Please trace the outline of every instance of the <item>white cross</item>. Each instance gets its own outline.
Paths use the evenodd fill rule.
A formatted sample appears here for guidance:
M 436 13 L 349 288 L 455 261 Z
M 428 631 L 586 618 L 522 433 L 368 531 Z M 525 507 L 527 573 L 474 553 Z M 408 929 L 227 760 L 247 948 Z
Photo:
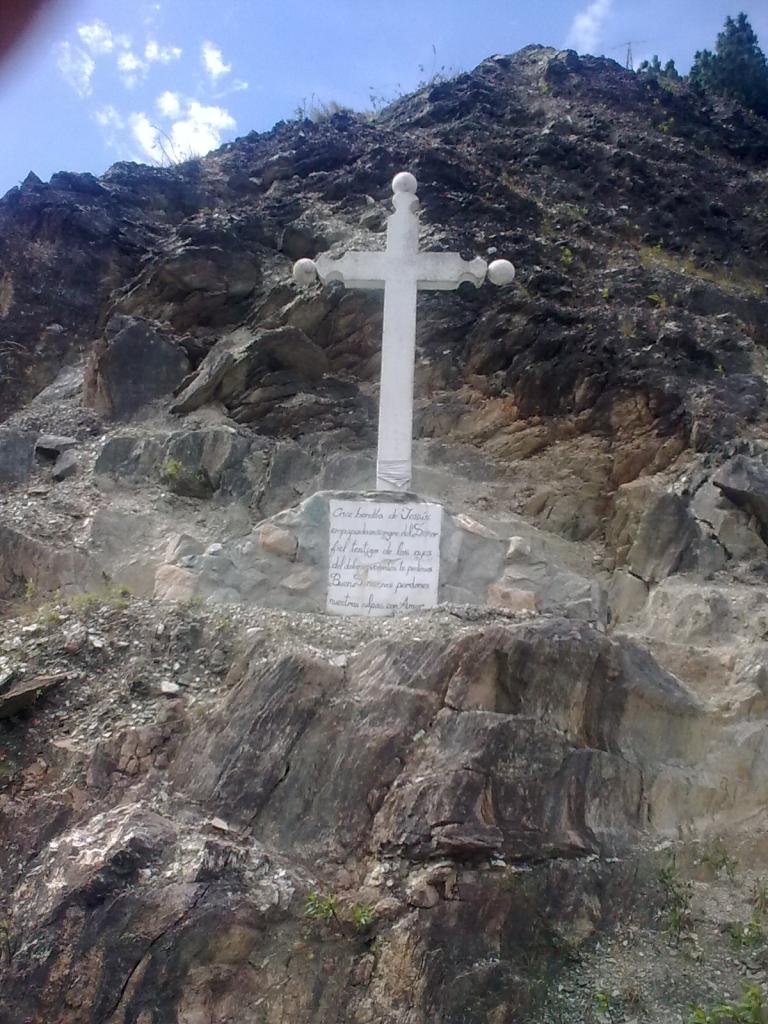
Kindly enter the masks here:
M 456 253 L 418 252 L 417 181 L 411 173 L 401 171 L 392 181 L 394 213 L 388 218 L 386 250 L 382 252 L 349 252 L 337 260 L 324 253 L 315 260 L 301 259 L 294 264 L 293 275 L 298 284 L 309 284 L 318 276 L 322 282 L 339 281 L 346 287 L 354 289 L 384 289 L 384 304 L 377 458 L 377 490 L 406 491 L 411 484 L 411 461 L 417 291 L 428 289 L 453 290 L 466 280 L 479 287 L 487 276 L 496 285 L 510 284 L 516 275 L 513 265 L 508 260 L 495 260 L 489 265 L 480 257 L 467 262 Z

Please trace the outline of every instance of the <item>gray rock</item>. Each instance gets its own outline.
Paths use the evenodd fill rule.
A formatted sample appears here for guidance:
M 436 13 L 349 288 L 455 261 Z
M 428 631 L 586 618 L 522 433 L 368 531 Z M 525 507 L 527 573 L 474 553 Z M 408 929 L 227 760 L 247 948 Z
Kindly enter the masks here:
M 73 451 L 66 451 L 58 457 L 54 465 L 52 472 L 53 479 L 57 481 L 62 481 L 76 474 L 79 468 L 79 464 L 76 456 Z
M 628 565 L 632 572 L 646 582 L 657 582 L 676 572 L 686 568 L 694 561 L 694 553 L 700 540 L 700 532 L 686 500 L 672 493 L 663 493 L 653 501 L 642 516 L 637 533 L 628 555 Z
M 36 453 L 40 454 L 47 458 L 54 458 L 66 451 L 77 446 L 79 442 L 74 437 L 45 434 L 39 437 L 35 446 Z
M 162 462 L 165 439 L 150 435 L 114 434 L 107 439 L 96 460 L 93 471 L 95 477 L 109 477 L 129 481 L 133 479 L 150 476 L 156 465 Z
M 17 484 L 24 483 L 28 478 L 33 468 L 36 433 L 11 429 L 0 429 L 0 484 Z
M 309 225 L 296 222 L 287 226 L 282 233 L 279 244 L 279 250 L 293 260 L 308 257 L 314 257 L 319 252 L 327 247 L 327 242 Z
M 768 543 L 768 467 L 759 459 L 742 455 L 738 455 L 723 465 L 712 478 L 712 483 L 734 504 L 756 518 L 761 537 Z
M 193 379 L 185 388 L 171 407 L 171 411 L 177 413 L 189 412 L 213 400 L 220 400 L 230 407 L 241 405 L 246 394 L 253 391 L 265 375 L 282 370 L 289 370 L 301 380 L 318 381 L 328 368 L 326 353 L 298 328 L 287 326 L 253 331 L 241 328 L 222 339 L 206 356 Z
M 218 492 L 225 496 L 248 497 L 261 487 L 267 464 L 267 449 L 260 440 L 244 436 L 230 426 L 218 426 L 174 433 L 167 441 L 161 467 L 166 483 L 176 493 L 194 497 L 208 497 Z
M 67 673 L 58 673 L 50 676 L 40 676 L 14 684 L 0 695 L 0 719 L 10 717 L 31 706 L 49 690 L 59 685 L 67 679 Z
M 190 370 L 189 360 L 183 349 L 176 344 L 172 337 L 161 332 L 149 323 L 120 316 L 112 331 L 108 331 L 103 343 L 94 353 L 86 383 L 86 391 L 89 401 L 98 411 L 117 419 L 130 418 L 151 402 L 173 392 Z
M 103 586 L 104 576 L 99 565 L 92 557 L 73 545 L 57 547 L 27 535 L 0 523 L 0 600 L 18 597 L 26 580 L 36 595 L 42 595 L 51 591 L 78 592 Z
M 125 483 L 146 478 L 160 481 L 174 493 L 192 497 L 209 498 L 214 494 L 229 498 L 249 498 L 256 492 L 260 492 L 267 469 L 269 444 L 260 438 L 248 437 L 229 426 L 217 425 L 193 430 L 177 431 L 170 434 L 114 435 L 106 441 L 95 463 L 94 474 L 97 478 L 107 478 Z
M 535 595 L 538 610 L 562 615 L 603 626 L 607 620 L 606 598 L 603 590 L 595 581 L 561 566 L 547 552 L 543 544 L 513 536 L 509 541 L 501 583 Z
M 42 407 L 52 403 L 72 398 L 82 390 L 84 378 L 84 365 L 75 365 L 64 367 L 53 382 L 36 395 L 30 404 L 34 407 Z M 51 326 L 47 329 L 51 332 Z
M 613 575 L 608 592 L 608 602 L 610 613 L 610 620 L 613 625 L 619 625 L 630 619 L 644 607 L 648 597 L 649 589 L 647 584 L 636 576 L 623 570 L 617 570 Z
M 754 527 L 754 518 L 743 508 L 733 503 L 710 479 L 697 488 L 691 504 L 692 510 L 701 524 L 708 528 L 730 558 L 748 560 L 763 559 L 766 555 L 766 545 Z
M 320 457 L 308 451 L 306 447 L 292 441 L 280 441 L 273 452 L 268 469 L 261 506 L 263 516 L 270 516 L 284 509 L 289 508 L 311 491 L 311 484 L 320 472 L 322 464 Z
M 643 769 L 679 756 L 704 710 L 688 691 L 630 642 L 613 642 L 586 626 L 556 620 L 528 625 L 492 626 L 469 634 L 446 646 L 440 642 L 372 642 L 343 670 L 310 656 L 289 656 L 270 666 L 250 668 L 213 718 L 194 729 L 179 751 L 171 773 L 176 786 L 233 823 L 255 826 L 276 843 L 336 856 L 336 851 L 363 846 L 417 860 L 495 854 L 521 859 L 615 851 L 643 828 Z M 341 747 L 335 741 L 342 730 L 358 739 Z

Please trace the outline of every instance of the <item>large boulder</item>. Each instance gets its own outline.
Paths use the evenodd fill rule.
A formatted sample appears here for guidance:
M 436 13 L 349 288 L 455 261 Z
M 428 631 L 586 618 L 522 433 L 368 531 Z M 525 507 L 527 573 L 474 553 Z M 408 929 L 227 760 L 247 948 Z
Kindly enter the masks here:
M 0 523 L 0 602 L 9 602 L 31 593 L 38 596 L 57 590 L 67 593 L 78 592 L 103 586 L 104 576 L 99 565 L 91 555 L 71 545 L 54 546 Z
M 528 860 L 617 850 L 643 829 L 648 811 L 644 801 L 659 763 L 683 758 L 704 709 L 688 691 L 627 640 L 614 643 L 587 626 L 553 620 L 473 631 L 449 644 L 421 640 L 402 647 L 378 640 L 365 647 L 344 671 L 308 656 L 289 656 L 265 667 L 257 659 L 214 717 L 197 727 L 182 746 L 171 771 L 175 786 L 232 823 L 247 824 L 282 848 L 301 849 L 311 860 L 340 858 L 343 852 L 369 849 L 418 861 L 447 857 L 463 862 L 482 855 Z M 345 732 L 356 737 L 351 744 L 336 743 Z
M 250 498 L 261 490 L 268 460 L 268 450 L 266 442 L 250 437 L 227 425 L 218 425 L 168 433 L 117 433 L 108 438 L 95 461 L 94 474 L 102 483 L 113 481 L 125 484 L 150 479 L 160 481 L 174 493 L 188 497 L 209 498 L 215 494 L 231 498 Z
M 736 455 L 722 466 L 712 478 L 712 483 L 733 503 L 754 517 L 763 540 L 768 543 L 768 467 L 761 459 L 744 455 Z
M 205 357 L 194 377 L 177 398 L 171 409 L 177 413 L 189 412 L 211 401 L 223 401 L 230 409 L 245 404 L 267 404 L 271 409 L 278 400 L 298 393 L 300 381 L 317 382 L 328 369 L 326 354 L 298 328 L 286 326 L 252 332 L 245 328 L 240 328 L 220 340 Z
M 179 240 L 173 251 L 153 260 L 119 303 L 120 312 L 138 316 L 156 316 L 172 325 L 174 330 L 184 331 L 201 326 L 220 327 L 239 322 L 244 316 L 249 301 L 262 276 L 256 252 L 243 251 L 243 239 L 226 235 L 220 239 L 223 244 L 193 244 L 189 239 Z
M 657 583 L 674 573 L 697 567 L 702 559 L 702 548 L 706 547 L 700 526 L 690 508 L 690 499 L 666 489 L 665 482 L 652 477 L 636 480 L 619 488 L 614 505 L 614 515 L 609 527 L 608 538 L 615 551 L 616 562 L 647 584 Z
M 26 482 L 33 468 L 36 436 L 33 432 L 7 428 L 0 430 L 0 485 L 5 484 L 16 485 Z
M 119 317 L 112 320 L 102 341 L 94 348 L 86 375 L 85 390 L 86 402 L 102 414 L 117 419 L 129 419 L 150 403 L 172 393 L 189 372 L 190 366 L 188 356 L 172 337 L 148 322 Z

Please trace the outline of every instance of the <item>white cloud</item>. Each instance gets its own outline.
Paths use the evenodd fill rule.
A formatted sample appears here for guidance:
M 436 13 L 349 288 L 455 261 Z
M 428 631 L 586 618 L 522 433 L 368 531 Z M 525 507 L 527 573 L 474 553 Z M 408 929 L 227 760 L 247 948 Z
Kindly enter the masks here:
M 115 40 L 111 31 L 104 22 L 97 19 L 93 23 L 79 26 L 77 32 L 84 45 L 95 55 L 109 54 L 115 46 Z
M 159 130 L 152 124 L 144 112 L 131 114 L 129 118 L 130 129 L 134 140 L 140 145 L 143 154 L 153 160 L 159 160 L 162 156 L 162 151 L 159 142 Z
M 93 23 L 78 26 L 77 33 L 81 41 L 94 57 L 108 54 L 119 48 L 126 49 L 130 48 L 130 37 L 125 34 L 115 34 L 102 20 L 96 19 Z
M 57 67 L 64 78 L 81 97 L 89 96 L 92 91 L 91 79 L 95 70 L 95 62 L 91 56 L 83 50 L 72 46 L 69 42 L 64 42 L 58 45 Z
M 158 109 L 162 116 L 169 118 L 173 118 L 178 117 L 181 112 L 181 106 L 180 99 L 178 94 L 168 90 L 158 96 L 156 103 Z
M 158 62 L 167 64 L 174 60 L 178 60 L 182 54 L 181 48 L 173 46 L 162 47 L 156 40 L 150 39 L 146 45 L 144 55 L 146 60 L 150 62 Z
M 139 59 L 130 49 L 118 55 L 117 65 L 120 76 L 123 83 L 129 89 L 133 87 L 146 76 L 148 69 L 148 65 Z
M 216 91 L 210 93 L 210 99 L 220 100 L 239 92 L 247 91 L 250 87 L 249 82 L 241 79 L 235 79 L 226 86 Z M 261 90 L 262 86 L 256 86 L 257 90 Z
M 185 159 L 191 156 L 203 155 L 221 144 L 223 132 L 236 127 L 236 122 L 226 109 L 218 106 L 206 106 L 192 100 L 188 105 L 186 117 L 173 123 L 170 133 L 175 159 Z
M 597 49 L 604 23 L 611 10 L 612 0 L 593 0 L 589 5 L 575 16 L 571 25 L 566 44 L 580 52 L 592 53 Z
M 111 128 L 121 130 L 124 126 L 123 119 L 114 106 L 107 105 L 96 110 L 93 115 L 94 118 L 99 125 L 104 128 Z
M 128 122 L 133 141 L 139 145 L 144 156 L 158 162 L 179 161 L 205 154 L 221 144 L 223 132 L 236 128 L 236 122 L 224 107 L 202 105 L 197 101 L 189 101 L 184 116 L 174 121 L 167 132 L 152 123 L 145 112 L 131 113 Z M 164 101 L 170 110 L 173 100 L 179 103 L 177 94 L 167 92 L 158 97 L 158 106 Z
M 222 52 L 219 48 L 209 41 L 205 41 L 202 46 L 201 52 L 203 65 L 213 81 L 217 81 L 222 76 L 227 74 L 231 71 L 232 66 L 224 63 Z
M 161 10 L 161 3 L 150 3 L 144 5 L 144 9 L 143 19 L 144 23 L 147 27 L 154 25 Z
M 125 123 L 123 118 L 114 106 L 106 105 L 93 111 L 92 117 L 101 129 L 107 146 L 118 151 L 121 156 L 129 156 L 125 146 Z

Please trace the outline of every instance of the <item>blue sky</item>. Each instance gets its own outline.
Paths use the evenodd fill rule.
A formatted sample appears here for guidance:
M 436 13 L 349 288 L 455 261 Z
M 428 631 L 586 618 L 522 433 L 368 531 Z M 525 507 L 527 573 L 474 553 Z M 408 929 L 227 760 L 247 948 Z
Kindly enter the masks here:
M 265 131 L 305 102 L 334 100 L 357 109 L 371 108 L 371 91 L 379 98 L 393 98 L 442 68 L 466 71 L 491 54 L 511 52 L 531 42 L 598 53 L 623 61 L 628 40 L 633 40 L 636 63 L 655 52 L 687 71 L 695 49 L 712 46 L 726 16 L 744 9 L 768 52 L 768 2 L 761 0 L 573 0 L 385 0 L 58 0 L 0 69 L 0 124 L 5 142 L 0 149 L 0 195 L 32 170 L 46 180 L 56 170 L 87 170 L 99 174 L 119 158 L 158 163 L 199 153 L 251 130 Z

